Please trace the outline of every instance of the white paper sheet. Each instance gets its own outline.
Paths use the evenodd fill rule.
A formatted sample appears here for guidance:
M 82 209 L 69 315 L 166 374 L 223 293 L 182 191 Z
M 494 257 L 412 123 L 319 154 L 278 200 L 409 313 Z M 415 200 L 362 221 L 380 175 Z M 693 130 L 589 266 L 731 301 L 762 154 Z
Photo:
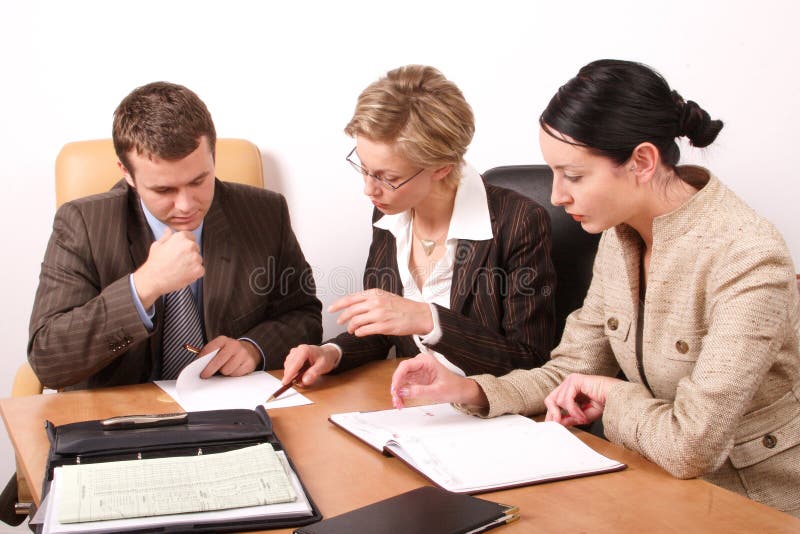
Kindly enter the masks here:
M 207 379 L 201 379 L 199 375 L 216 353 L 215 351 L 196 360 L 182 370 L 177 380 L 167 381 L 156 381 L 154 383 L 168 394 L 186 411 L 198 411 L 241 408 L 252 409 L 261 404 L 269 409 L 304 405 L 313 403 L 309 399 L 292 388 L 273 401 L 265 403 L 266 399 L 281 386 L 280 380 L 263 371 L 256 371 L 243 377 L 232 377 L 215 375 Z

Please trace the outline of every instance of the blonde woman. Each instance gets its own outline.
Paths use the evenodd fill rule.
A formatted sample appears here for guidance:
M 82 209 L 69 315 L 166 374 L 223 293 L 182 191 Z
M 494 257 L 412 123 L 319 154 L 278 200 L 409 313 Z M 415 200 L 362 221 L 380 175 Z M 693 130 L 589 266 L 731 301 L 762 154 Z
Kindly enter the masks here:
M 364 275 L 364 291 L 342 297 L 329 308 L 329 312 L 341 312 L 338 323 L 347 325 L 347 331 L 321 346 L 302 345 L 291 350 L 285 361 L 284 384 L 291 380 L 307 360 L 311 366 L 303 375 L 303 385 L 312 385 L 320 375 L 352 368 L 368 361 L 386 358 L 391 346 L 399 357 L 427 352 L 453 372 L 503 374 L 512 369 L 537 367 L 545 362 L 552 344 L 554 323 L 552 296 L 555 281 L 550 256 L 549 220 L 543 207 L 511 191 L 484 184 L 478 172 L 463 160 L 474 131 L 474 117 L 460 90 L 437 70 L 429 66 L 410 65 L 393 70 L 369 86 L 360 94 L 354 114 L 344 131 L 356 141 L 346 160 L 364 182 L 364 193 L 374 205 L 373 237 Z
M 660 75 L 642 64 L 603 59 L 587 65 L 555 95 L 541 117 L 540 144 L 545 159 L 554 172 L 552 201 L 577 218 L 587 232 L 603 232 L 594 266 L 593 280 L 582 308 L 569 316 L 562 340 L 542 369 L 515 371 L 500 378 L 484 375 L 461 379 L 425 355 L 401 363 L 393 378 L 391 391 L 397 408 L 412 396 L 457 403 L 470 412 L 489 417 L 505 413 L 546 414 L 546 418 L 566 425 L 583 424 L 601 418 L 609 440 L 638 452 L 679 478 L 698 477 L 800 517 L 800 306 L 791 257 L 780 234 L 705 168 L 678 165 L 679 151 L 674 138 L 685 135 L 698 148 L 712 144 L 723 125 L 692 101 L 685 101 Z M 630 381 L 614 379 L 621 368 Z

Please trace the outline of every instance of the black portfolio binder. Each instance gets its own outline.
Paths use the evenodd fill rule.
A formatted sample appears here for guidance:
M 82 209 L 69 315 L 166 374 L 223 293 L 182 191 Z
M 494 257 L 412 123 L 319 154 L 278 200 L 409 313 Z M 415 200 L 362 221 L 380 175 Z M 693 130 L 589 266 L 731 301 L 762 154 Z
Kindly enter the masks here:
M 283 450 L 282 444 L 273 431 L 269 416 L 263 406 L 258 406 L 256 410 L 236 409 L 197 412 L 153 419 L 113 418 L 117 420 L 94 420 L 55 426 L 48 422 L 46 428 L 51 443 L 42 493 L 43 500 L 50 488 L 55 468 L 66 465 L 219 453 L 260 444 L 269 444 L 277 451 Z M 323 517 L 300 479 L 300 484 L 311 507 L 312 515 L 273 517 L 251 517 L 246 519 L 203 522 L 186 521 L 176 524 L 128 530 L 124 532 L 157 532 L 162 533 L 185 532 L 225 532 L 295 527 L 319 521 Z M 287 454 L 288 462 L 299 478 L 297 471 Z M 43 528 L 39 524 L 38 533 Z
M 425 486 L 407 492 L 295 530 L 295 534 L 343 534 L 369 532 L 371 534 L 458 534 L 484 532 L 493 528 L 513 522 L 519 518 L 519 512 L 516 507 L 497 503 L 468 495 L 454 493 L 435 487 Z

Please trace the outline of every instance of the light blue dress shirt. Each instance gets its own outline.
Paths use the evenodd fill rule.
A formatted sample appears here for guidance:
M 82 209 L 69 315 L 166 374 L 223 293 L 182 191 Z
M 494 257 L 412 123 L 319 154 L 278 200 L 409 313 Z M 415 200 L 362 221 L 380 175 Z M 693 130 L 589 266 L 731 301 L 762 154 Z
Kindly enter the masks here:
M 136 290 L 132 273 L 129 279 L 134 302 L 138 313 L 148 331 L 152 331 L 153 327 L 152 321 L 155 311 L 154 305 L 145 310 Z M 153 215 L 140 200 L 140 204 L 149 227 L 150 228 L 155 240 L 161 239 L 166 231 L 167 225 L 162 222 Z M 196 306 L 198 310 L 202 310 L 202 277 L 189 284 L 194 297 Z M 200 249 L 202 256 L 202 231 L 204 222 L 201 222 L 198 228 L 191 232 Z M 203 322 L 203 314 L 199 313 L 202 328 Z
M 153 319 L 155 312 L 155 306 L 151 305 L 149 309 L 145 310 L 136 290 L 133 274 L 129 275 L 129 281 L 134 303 L 139 316 L 148 331 L 152 331 L 153 327 Z M 159 240 L 164 234 L 168 226 L 158 219 L 151 213 L 140 199 L 140 203 L 147 222 L 155 240 Z M 203 310 L 202 301 L 202 277 L 189 284 L 198 310 Z M 202 221 L 196 230 L 191 231 L 202 255 L 202 231 L 204 223 Z M 247 341 L 253 344 L 258 350 L 262 358 L 261 370 L 265 367 L 265 356 L 259 345 L 253 340 L 247 337 L 237 338 L 242 341 Z M 204 321 L 203 314 L 199 313 L 202 328 L 204 329 Z

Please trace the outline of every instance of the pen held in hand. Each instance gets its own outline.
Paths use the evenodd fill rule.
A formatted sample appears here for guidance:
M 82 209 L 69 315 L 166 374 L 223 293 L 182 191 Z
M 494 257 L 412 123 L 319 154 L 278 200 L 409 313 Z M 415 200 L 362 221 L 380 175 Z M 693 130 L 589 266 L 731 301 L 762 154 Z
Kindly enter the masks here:
M 283 385 L 270 396 L 265 402 L 269 402 L 277 398 L 294 385 L 299 384 L 302 377 L 305 372 L 310 368 L 311 364 L 309 360 L 306 360 L 292 380 L 287 384 Z

